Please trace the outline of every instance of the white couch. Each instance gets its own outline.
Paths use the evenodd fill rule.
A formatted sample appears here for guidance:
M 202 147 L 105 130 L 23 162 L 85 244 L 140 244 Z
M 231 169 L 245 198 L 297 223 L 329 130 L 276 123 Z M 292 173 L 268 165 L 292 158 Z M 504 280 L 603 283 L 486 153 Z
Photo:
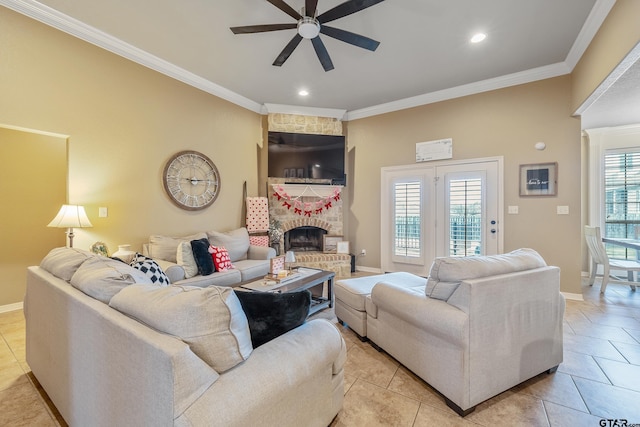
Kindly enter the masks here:
M 139 284 L 145 280 L 128 270 L 129 265 L 74 249 L 59 248 L 40 265 L 28 268 L 24 306 L 26 321 L 26 358 L 33 373 L 70 426 L 317 426 L 326 427 L 342 407 L 344 388 L 343 366 L 346 359 L 346 347 L 339 332 L 330 322 L 320 319 L 312 320 L 254 349 L 247 342 L 246 318 L 232 289 L 215 287 L 206 288 Z M 211 321 L 224 329 L 223 337 L 230 347 L 209 345 L 205 349 L 224 367 L 216 369 L 190 337 L 179 338 L 173 330 L 169 333 L 158 332 L 162 326 L 174 327 L 178 320 L 196 329 Z M 200 301 L 204 295 L 208 301 L 223 302 L 214 316 L 189 318 L 191 311 L 197 312 L 203 304 L 192 304 L 193 299 Z M 189 297 L 179 310 L 168 310 L 167 302 L 176 297 Z M 125 314 L 82 292 L 95 293 L 100 286 L 104 290 L 99 293 Z M 209 334 L 217 341 L 221 334 Z M 153 321 L 155 329 L 144 324 Z
M 270 259 L 277 255 L 274 248 L 250 245 L 249 235 L 247 229 L 243 227 L 226 232 L 208 231 L 182 237 L 172 237 L 161 235 L 151 235 L 147 244 L 143 245 L 143 254 L 152 258 L 157 262 L 167 275 L 173 284 L 196 286 L 204 287 L 212 285 L 221 286 L 236 286 L 240 283 L 263 277 L 268 274 L 270 266 Z M 234 269 L 222 272 L 218 271 L 204 276 L 193 272 L 189 275 L 189 267 L 194 268 L 194 259 L 180 258 L 179 245 L 184 242 L 188 243 L 192 240 L 202 239 L 206 237 L 213 246 L 224 246 L 228 251 Z
M 547 265 L 538 253 L 530 249 L 519 249 L 508 254 L 462 258 L 439 258 L 434 261 L 428 280 L 414 276 L 411 286 L 397 282 L 399 278 L 380 276 L 366 303 L 367 320 L 366 331 L 367 338 L 383 349 L 441 393 L 450 407 L 463 416 L 474 410 L 476 405 L 530 378 L 546 371 L 554 372 L 563 359 L 563 319 L 565 301 L 559 290 L 560 276 L 559 268 Z

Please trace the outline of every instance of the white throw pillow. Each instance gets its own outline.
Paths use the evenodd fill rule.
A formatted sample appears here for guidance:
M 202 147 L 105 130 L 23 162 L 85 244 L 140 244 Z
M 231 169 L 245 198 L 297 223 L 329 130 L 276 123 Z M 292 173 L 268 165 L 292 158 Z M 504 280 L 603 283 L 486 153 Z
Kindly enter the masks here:
M 176 255 L 179 244 L 184 241 L 188 242 L 207 237 L 206 233 L 197 233 L 193 235 L 181 237 L 172 237 L 160 235 L 153 235 L 149 237 L 148 254 L 151 258 L 164 260 L 177 263 Z
M 88 259 L 78 268 L 71 278 L 71 285 L 86 294 L 108 305 L 111 298 L 127 286 L 137 283 L 151 283 L 145 274 L 138 270 L 120 261 L 101 256 L 97 256 Z
M 134 285 L 124 289 L 112 298 L 109 306 L 157 330 L 180 338 L 189 345 L 192 351 L 219 373 L 226 371 L 247 359 L 253 350 L 247 318 L 237 297 L 232 288 L 211 286 L 206 288 L 174 285 L 162 288 L 146 285 Z
M 185 241 L 180 243 L 177 249 L 176 257 L 178 265 L 182 266 L 185 274 L 185 279 L 187 279 L 196 276 L 198 273 L 198 267 L 194 258 L 192 247 L 190 242 Z

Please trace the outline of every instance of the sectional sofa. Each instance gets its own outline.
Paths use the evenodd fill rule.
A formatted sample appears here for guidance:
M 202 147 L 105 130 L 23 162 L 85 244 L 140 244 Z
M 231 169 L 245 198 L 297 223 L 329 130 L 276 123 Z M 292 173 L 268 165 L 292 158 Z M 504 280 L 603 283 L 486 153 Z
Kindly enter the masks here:
M 242 227 L 237 229 L 224 232 L 214 231 L 202 232 L 187 236 L 177 237 L 162 235 L 151 235 L 147 244 L 143 245 L 143 253 L 156 261 L 174 284 L 205 287 L 210 285 L 223 286 L 235 286 L 243 282 L 263 277 L 269 272 L 270 264 L 270 259 L 277 255 L 274 248 L 251 245 L 247 228 Z M 226 271 L 216 271 L 211 274 L 205 275 L 199 273 L 197 264 L 192 254 L 191 240 L 208 239 L 211 245 L 224 247 L 228 250 L 229 256 L 234 268 Z
M 26 359 L 33 373 L 68 424 L 72 426 L 308 426 L 326 427 L 341 409 L 344 393 L 345 343 L 336 327 L 324 319 L 311 320 L 253 349 L 245 314 L 232 287 L 201 287 L 155 284 L 125 263 L 76 249 L 56 248 L 39 265 L 28 268 L 24 308 L 26 320 Z

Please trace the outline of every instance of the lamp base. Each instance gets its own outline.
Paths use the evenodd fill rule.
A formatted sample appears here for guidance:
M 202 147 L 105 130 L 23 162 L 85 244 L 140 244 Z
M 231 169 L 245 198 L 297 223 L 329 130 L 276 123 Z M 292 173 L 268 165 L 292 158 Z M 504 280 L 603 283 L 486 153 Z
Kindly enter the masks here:
M 73 239 L 75 235 L 73 231 L 73 228 L 68 228 L 67 232 L 66 233 L 68 237 L 69 241 L 69 248 L 73 248 Z

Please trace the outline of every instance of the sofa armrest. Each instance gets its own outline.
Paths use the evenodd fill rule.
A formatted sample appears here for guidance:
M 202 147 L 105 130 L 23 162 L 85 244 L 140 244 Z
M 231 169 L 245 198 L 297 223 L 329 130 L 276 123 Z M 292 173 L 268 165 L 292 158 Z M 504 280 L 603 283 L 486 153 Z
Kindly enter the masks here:
M 172 262 L 160 259 L 153 259 L 160 267 L 168 277 L 171 283 L 174 283 L 180 280 L 185 280 L 185 272 L 182 266 Z
M 199 425 L 245 426 L 254 425 L 329 425 L 342 404 L 342 398 L 333 403 L 327 398 L 327 387 L 338 386 L 341 398 L 344 394 L 343 375 L 342 369 L 346 356 L 346 346 L 337 328 L 325 319 L 314 319 L 256 348 L 246 361 L 223 374 L 177 421 L 176 425 L 187 425 L 186 420 L 197 420 Z M 332 414 L 326 420 L 308 419 L 309 415 L 317 415 L 320 411 L 323 415 Z M 340 381 L 332 382 L 332 375 Z
M 430 298 L 424 294 L 424 288 L 407 288 L 383 281 L 374 286 L 371 295 L 371 299 L 378 309 L 378 318 L 385 311 L 421 329 L 427 330 L 441 338 L 460 346 L 466 346 L 468 342 L 469 318 L 464 312 L 450 305 L 443 301 Z
M 247 255 L 248 259 L 257 260 L 267 260 L 272 258 L 276 256 L 276 252 L 274 248 L 262 246 L 250 245 Z

